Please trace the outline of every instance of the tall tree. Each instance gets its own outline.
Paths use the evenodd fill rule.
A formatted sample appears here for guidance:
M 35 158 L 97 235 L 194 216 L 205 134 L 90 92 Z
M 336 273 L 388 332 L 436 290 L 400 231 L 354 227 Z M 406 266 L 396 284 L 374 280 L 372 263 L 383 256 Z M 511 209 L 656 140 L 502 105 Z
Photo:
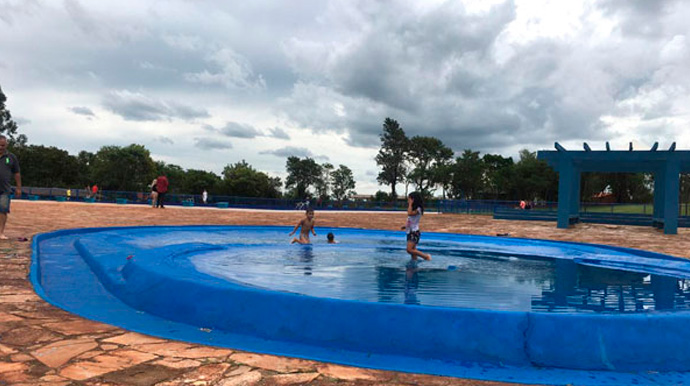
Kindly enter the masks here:
M 323 200 L 328 200 L 329 198 L 331 188 L 332 180 L 331 174 L 334 168 L 333 164 L 327 163 L 321 164 L 321 174 L 320 178 L 316 181 L 315 186 L 316 195 Z
M 406 155 L 409 145 L 409 141 L 403 129 L 396 120 L 389 118 L 385 118 L 383 126 L 383 132 L 380 136 L 381 142 L 381 147 L 375 159 L 377 164 L 382 169 L 377 178 L 378 182 L 383 185 L 391 185 L 391 199 L 396 200 L 396 184 L 404 181 L 407 173 L 405 163 Z
M 281 181 L 278 177 L 273 178 L 262 172 L 256 170 L 245 161 L 243 160 L 232 165 L 227 165 L 223 171 L 223 180 L 222 184 L 225 194 L 235 196 L 248 197 L 279 198 Z
M 529 200 L 536 199 L 540 199 L 548 201 L 554 201 L 557 199 L 558 185 L 558 177 L 554 170 L 545 162 L 537 159 L 535 152 L 531 152 L 526 149 L 519 151 L 520 160 L 515 165 L 513 179 L 511 186 L 513 186 L 513 197 L 516 199 L 524 199 Z
M 414 183 L 417 189 L 425 195 L 428 196 L 432 193 L 431 189 L 435 182 L 434 177 L 436 164 L 445 162 L 448 158 L 452 159 L 453 153 L 451 149 L 444 145 L 442 141 L 434 137 L 420 136 L 416 136 L 410 139 L 408 158 L 413 169 L 409 176 Z
M 500 155 L 486 154 L 482 157 L 483 171 L 483 198 L 500 199 L 506 199 L 511 189 L 510 182 L 511 184 L 514 162 L 511 157 L 504 157 Z
M 7 98 L 0 86 L 0 134 L 5 135 L 8 139 L 8 145 L 12 148 L 26 144 L 27 140 L 26 136 L 22 134 L 17 135 L 18 128 L 17 124 L 12 119 L 11 113 L 6 107 Z
M 23 184 L 27 186 L 38 187 L 83 188 L 82 182 L 79 178 L 79 174 L 75 172 L 79 169 L 78 161 L 77 157 L 69 155 L 67 151 L 53 147 L 48 147 L 37 145 L 26 145 L 22 146 L 17 146 L 12 150 L 20 161 Z
M 142 145 L 133 144 L 126 147 L 112 146 L 103 146 L 95 155 L 91 165 L 93 182 L 99 185 L 102 189 L 107 190 L 138 191 L 148 191 L 148 186 L 156 172 L 156 166 L 150 155 L 150 152 Z
M 181 191 L 187 193 L 199 195 L 205 190 L 210 194 L 219 194 L 221 179 L 219 176 L 212 172 L 194 169 L 188 169 L 185 174 L 184 185 Z
M 311 158 L 307 157 L 304 159 L 294 156 L 289 156 L 286 163 L 286 168 L 288 175 L 286 179 L 286 189 L 294 189 L 295 198 L 303 199 L 307 196 L 309 188 L 316 184 L 321 177 L 322 171 L 322 167 Z
M 354 194 L 355 182 L 352 171 L 351 169 L 344 165 L 339 165 L 339 168 L 331 172 L 332 184 L 332 190 L 334 198 L 340 202 Z
M 477 199 L 479 194 L 482 190 L 484 166 L 479 156 L 479 152 L 474 152 L 470 149 L 466 149 L 461 156 L 457 158 L 454 166 L 453 181 L 452 188 L 454 196 L 458 198 Z

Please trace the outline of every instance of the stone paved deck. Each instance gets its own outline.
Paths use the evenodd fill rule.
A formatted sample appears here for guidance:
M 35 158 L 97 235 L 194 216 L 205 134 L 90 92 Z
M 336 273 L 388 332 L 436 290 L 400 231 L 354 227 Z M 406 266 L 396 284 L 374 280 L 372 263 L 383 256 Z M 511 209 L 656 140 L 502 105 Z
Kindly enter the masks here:
M 318 362 L 237 351 L 161 339 L 126 331 L 119 328 L 83 319 L 47 304 L 35 294 L 27 278 L 31 256 L 30 242 L 33 235 L 58 229 L 103 226 L 202 224 L 294 225 L 302 213 L 169 207 L 157 210 L 142 206 L 45 202 L 14 200 L 6 232 L 10 240 L 0 242 L 0 385 L 158 385 L 162 386 L 185 385 L 335 385 L 344 384 L 367 385 L 506 385 L 502 383 L 354 368 Z M 690 229 L 679 229 L 679 235 L 666 235 L 651 228 L 643 227 L 580 224 L 569 230 L 557 229 L 552 222 L 537 222 L 493 220 L 489 216 L 430 214 L 423 219 L 422 228 L 426 231 L 455 232 L 490 235 L 508 232 L 511 236 L 599 243 L 644 249 L 690 258 Z M 316 212 L 317 230 L 319 226 L 354 227 L 373 229 L 398 229 L 405 220 L 404 213 L 338 213 Z

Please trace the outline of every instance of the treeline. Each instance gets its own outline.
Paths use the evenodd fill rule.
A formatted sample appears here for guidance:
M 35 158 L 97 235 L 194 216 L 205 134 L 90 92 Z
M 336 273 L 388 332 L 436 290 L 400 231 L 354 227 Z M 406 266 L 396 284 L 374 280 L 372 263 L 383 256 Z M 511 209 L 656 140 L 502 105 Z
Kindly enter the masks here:
M 148 184 L 157 176 L 165 174 L 170 182 L 170 193 L 200 194 L 204 190 L 213 195 L 274 198 L 288 197 L 293 198 L 303 198 L 309 195 L 310 188 L 324 199 L 342 200 L 354 193 L 355 182 L 350 169 L 343 164 L 336 169 L 330 164 L 318 164 L 311 158 L 288 157 L 286 164 L 288 174 L 284 193 L 282 180 L 257 170 L 243 160 L 234 164 L 226 165 L 220 176 L 212 172 L 194 169 L 184 169 L 177 165 L 153 160 L 149 151 L 142 145 L 134 144 L 127 146 L 104 146 L 94 154 L 83 150 L 76 157 L 59 148 L 15 143 L 11 149 L 20 161 L 23 183 L 27 186 L 75 188 L 85 188 L 96 183 L 102 190 L 127 191 L 148 191 Z
M 427 197 L 434 195 L 458 199 L 484 199 L 558 201 L 558 174 L 543 161 L 537 160 L 536 153 L 525 149 L 519 151 L 519 159 L 516 163 L 512 158 L 493 154 L 485 154 L 467 149 L 456 157 L 454 151 L 437 138 L 425 136 L 408 137 L 398 121 L 386 117 L 381 136 L 381 147 L 376 157 L 380 170 L 377 179 L 379 183 L 391 187 L 389 192 L 378 191 L 375 198 L 386 201 L 397 195 L 396 186 L 403 183 L 407 190 L 412 189 L 423 192 Z M 635 202 L 651 202 L 653 187 L 653 175 L 640 173 L 583 173 L 581 180 L 581 202 L 594 201 L 596 195 L 605 191 L 610 202 L 622 203 Z M 684 174 L 681 178 L 681 195 L 686 203 L 690 197 L 690 178 Z

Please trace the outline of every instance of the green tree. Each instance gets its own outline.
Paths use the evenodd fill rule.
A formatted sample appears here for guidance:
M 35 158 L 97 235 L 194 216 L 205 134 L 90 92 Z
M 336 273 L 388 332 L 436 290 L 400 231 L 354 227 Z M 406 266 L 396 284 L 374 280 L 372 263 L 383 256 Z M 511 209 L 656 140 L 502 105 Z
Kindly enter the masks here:
M 209 194 L 220 194 L 220 189 L 221 177 L 212 172 L 208 172 L 203 170 L 188 169 L 185 174 L 183 192 L 197 195 L 202 193 L 205 188 Z
M 22 134 L 17 135 L 18 128 L 17 124 L 13 120 L 10 111 L 6 107 L 7 98 L 0 86 L 0 134 L 5 135 L 8 139 L 9 146 L 14 149 L 17 146 L 21 146 L 26 144 L 27 140 L 26 136 Z
M 37 145 L 26 145 L 22 146 L 17 146 L 12 150 L 20 162 L 23 185 L 37 187 L 83 188 L 79 179 L 78 173 L 73 172 L 79 169 L 77 157 L 69 155 L 67 151 L 53 147 L 48 147 Z
M 183 168 L 180 166 L 172 164 L 168 164 L 162 161 L 155 161 L 155 177 L 163 175 L 167 177 L 169 184 L 168 193 L 172 194 L 189 193 L 193 193 L 186 190 L 186 174 Z M 149 178 L 149 184 L 153 178 Z
M 536 158 L 536 153 L 523 148 L 519 153 L 521 159 L 515 164 L 513 177 L 511 185 L 513 189 L 512 196 L 515 199 L 525 199 L 529 200 L 536 199 L 540 199 L 548 201 L 556 201 L 558 189 L 558 177 L 554 170 L 549 167 L 547 163 Z
M 340 202 L 354 194 L 355 182 L 352 171 L 351 169 L 344 165 L 339 165 L 339 168 L 331 172 L 333 194 L 335 199 Z
M 452 189 L 454 196 L 458 198 L 477 199 L 479 194 L 482 190 L 484 169 L 484 166 L 478 152 L 474 152 L 470 149 L 466 149 L 461 156 L 457 158 L 454 167 Z
M 95 158 L 95 154 L 87 151 L 80 151 L 77 156 L 77 167 L 76 172 L 78 180 L 78 185 L 80 188 L 87 185 L 90 186 L 92 185 L 92 179 L 91 166 Z
M 152 179 L 156 174 L 156 166 L 154 162 L 151 158 L 150 153 L 143 145 L 132 144 L 126 147 L 112 146 L 104 146 L 95 154 L 91 166 L 91 173 L 94 183 L 97 183 L 103 190 L 142 191 L 148 191 L 148 186 Z
M 286 163 L 286 168 L 288 175 L 286 178 L 286 189 L 293 190 L 295 198 L 304 199 L 307 195 L 308 189 L 317 183 L 321 177 L 322 173 L 322 167 L 312 159 L 308 157 L 304 159 L 294 156 L 289 156 Z
M 431 195 L 432 191 L 431 189 L 435 183 L 435 171 L 436 165 L 444 164 L 448 159 L 452 159 L 453 154 L 452 150 L 444 145 L 442 141 L 435 137 L 419 136 L 415 136 L 410 141 L 408 158 L 413 168 L 411 173 L 408 175 L 418 190 L 427 197 Z
M 383 191 L 379 190 L 374 194 L 373 199 L 374 201 L 379 202 L 389 201 L 390 199 L 390 195 Z
M 334 168 L 333 164 L 327 163 L 321 164 L 321 175 L 319 179 L 315 183 L 315 187 L 316 195 L 323 200 L 328 200 L 330 194 L 332 179 L 331 174 Z
M 483 171 L 483 198 L 498 199 L 506 199 L 511 190 L 512 172 L 513 174 L 514 160 L 510 157 L 504 157 L 500 155 L 486 154 L 482 157 Z
M 396 120 L 389 118 L 385 118 L 383 126 L 383 132 L 380 136 L 381 142 L 381 147 L 375 158 L 376 162 L 382 169 L 377 178 L 379 184 L 391 186 L 391 200 L 396 200 L 396 183 L 404 182 L 407 172 L 405 163 L 406 159 L 406 155 L 409 145 L 409 141 L 403 129 Z
M 223 171 L 223 180 L 222 184 L 225 194 L 234 196 L 247 197 L 279 198 L 281 196 L 280 191 L 281 182 L 279 178 L 269 176 L 265 173 L 256 170 L 243 160 L 232 165 L 227 165 Z

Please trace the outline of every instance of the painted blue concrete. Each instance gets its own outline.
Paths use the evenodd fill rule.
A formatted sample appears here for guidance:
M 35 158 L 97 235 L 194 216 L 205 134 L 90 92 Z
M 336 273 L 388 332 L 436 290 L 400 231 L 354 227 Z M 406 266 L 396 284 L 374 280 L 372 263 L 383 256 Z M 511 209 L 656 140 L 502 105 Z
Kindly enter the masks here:
M 210 276 L 195 270 L 189 258 L 197 252 L 227 248 L 213 234 L 231 227 L 147 227 L 67 230 L 34 237 L 34 258 L 31 275 L 37 293 L 54 304 L 81 315 L 149 334 L 241 349 L 302 357 L 367 367 L 497 380 L 555 384 L 663 384 L 688 380 L 689 352 L 679 343 L 687 339 L 688 312 L 654 312 L 642 314 L 559 314 L 494 311 L 458 308 L 413 306 L 320 298 L 256 288 Z M 425 234 L 425 241 L 462 241 L 470 250 L 489 250 L 583 261 L 592 265 L 625 267 L 631 271 L 690 278 L 690 266 L 686 260 L 644 251 L 574 243 L 445 234 Z M 183 245 L 152 245 L 137 248 L 135 243 L 111 245 L 106 240 L 118 240 L 116 233 L 135 239 L 137 235 L 153 229 L 174 240 L 176 232 L 203 230 L 209 233 L 209 242 Z M 336 229 L 343 238 L 360 234 L 387 236 L 395 232 Z M 250 227 L 270 231 L 289 229 L 272 227 Z

